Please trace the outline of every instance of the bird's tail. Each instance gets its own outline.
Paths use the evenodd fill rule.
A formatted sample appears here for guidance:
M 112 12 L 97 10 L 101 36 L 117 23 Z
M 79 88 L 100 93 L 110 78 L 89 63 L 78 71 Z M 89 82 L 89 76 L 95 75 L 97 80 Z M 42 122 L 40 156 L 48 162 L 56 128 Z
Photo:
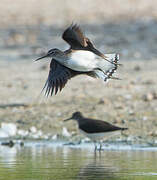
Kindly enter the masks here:
M 116 71 L 119 65 L 119 54 L 104 54 L 106 60 L 109 60 L 107 61 L 106 61 L 102 59 L 98 62 L 98 66 L 99 68 L 95 70 L 95 73 L 97 77 L 103 79 L 105 81 L 107 81 L 109 79 L 120 79 L 116 77 L 113 77 L 113 75 Z

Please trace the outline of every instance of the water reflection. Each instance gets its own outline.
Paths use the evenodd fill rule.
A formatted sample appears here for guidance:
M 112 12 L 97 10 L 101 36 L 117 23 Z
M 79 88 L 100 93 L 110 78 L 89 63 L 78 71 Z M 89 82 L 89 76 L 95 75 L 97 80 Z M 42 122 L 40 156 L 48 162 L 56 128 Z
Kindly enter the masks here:
M 63 180 L 78 179 L 76 180 L 84 179 L 88 180 L 121 179 L 156 179 L 157 177 L 157 151 L 135 151 L 127 150 L 123 151 L 111 150 L 106 150 L 100 153 L 94 153 L 93 148 L 89 147 L 76 147 L 64 146 L 52 144 L 39 144 L 29 144 L 23 147 L 17 146 L 12 147 L 14 148 L 4 147 L 0 146 L 0 179 L 11 180 L 16 179 L 25 180 L 23 179 L 39 180 L 48 179 Z
M 117 179 L 116 172 L 118 172 L 118 167 L 115 167 L 110 164 L 109 166 L 108 162 L 106 166 L 105 163 L 104 159 L 101 158 L 101 154 L 95 154 L 94 158 L 90 160 L 92 161 L 91 162 L 81 168 L 78 174 L 77 179 L 82 180 L 86 180 L 97 179 L 102 180 L 110 178 L 111 179 Z

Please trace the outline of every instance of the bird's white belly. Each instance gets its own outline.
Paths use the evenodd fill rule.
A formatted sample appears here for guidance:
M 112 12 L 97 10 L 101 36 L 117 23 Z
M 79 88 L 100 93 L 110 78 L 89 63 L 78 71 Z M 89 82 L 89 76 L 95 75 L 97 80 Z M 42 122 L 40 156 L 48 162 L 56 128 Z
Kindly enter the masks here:
M 109 138 L 110 137 L 115 136 L 121 134 L 121 131 L 116 131 L 106 132 L 102 133 L 104 132 L 100 133 L 87 133 L 84 131 L 80 130 L 81 134 L 82 133 L 93 141 L 95 141 Z
M 91 71 L 96 68 L 96 64 L 97 60 L 96 59 L 96 55 L 93 53 L 89 51 L 79 50 L 80 51 L 73 52 L 68 61 L 66 61 L 66 66 L 74 70 L 79 71 Z

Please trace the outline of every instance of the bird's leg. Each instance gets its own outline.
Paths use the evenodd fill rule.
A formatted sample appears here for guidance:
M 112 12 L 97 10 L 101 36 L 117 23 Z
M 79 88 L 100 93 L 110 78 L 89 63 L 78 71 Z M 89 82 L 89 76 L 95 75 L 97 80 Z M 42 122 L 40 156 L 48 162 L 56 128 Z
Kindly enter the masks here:
M 104 73 L 108 78 L 116 80 L 122 80 L 122 79 L 117 77 L 111 76 L 109 78 L 109 76 L 106 72 L 99 68 L 95 68 L 95 70 L 98 70 Z
M 102 143 L 100 142 L 99 152 L 100 151 L 102 150 Z
M 103 150 L 102 147 L 103 143 L 102 145 L 102 141 L 100 141 L 99 144 L 99 150 L 98 148 L 99 152 L 102 150 Z
M 95 148 L 94 150 L 96 153 L 97 147 L 96 140 L 95 142 L 94 140 L 94 144 Z

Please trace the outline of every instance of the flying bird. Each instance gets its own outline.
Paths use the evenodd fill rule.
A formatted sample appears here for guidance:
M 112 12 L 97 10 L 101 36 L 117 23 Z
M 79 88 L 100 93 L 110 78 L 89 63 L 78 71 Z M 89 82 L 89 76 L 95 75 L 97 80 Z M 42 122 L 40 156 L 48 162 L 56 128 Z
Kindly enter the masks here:
M 119 58 L 119 54 L 104 54 L 102 53 L 94 47 L 93 43 L 86 37 L 84 35 L 81 30 L 79 26 L 75 24 L 74 26 L 73 24 L 67 28 L 64 32 L 62 36 L 63 40 L 65 40 L 70 46 L 69 50 L 63 51 L 62 51 L 56 48 L 50 50 L 43 56 L 35 60 L 37 61 L 41 59 L 49 57 L 50 58 L 52 58 L 50 65 L 50 68 L 48 77 L 44 87 L 43 90 L 45 89 L 45 94 L 46 96 L 53 95 L 54 92 L 56 95 L 59 89 L 61 91 L 64 87 L 68 80 L 78 75 L 82 74 L 90 76 L 94 78 L 99 78 L 105 81 L 109 79 L 120 79 L 112 76 L 120 64 L 118 62 Z
M 81 112 L 74 112 L 71 117 L 67 119 L 66 119 L 63 121 L 73 120 L 77 121 L 78 125 L 78 127 L 81 133 L 82 133 L 93 141 L 95 146 L 95 152 L 97 149 L 97 147 L 96 143 L 99 142 L 100 146 L 101 147 L 97 150 L 100 150 L 102 149 L 102 145 L 101 140 L 103 140 L 106 135 L 106 137 L 116 135 L 121 131 L 127 130 L 129 128 L 124 128 L 113 125 L 105 121 L 88 118 L 85 118 L 82 114 Z

